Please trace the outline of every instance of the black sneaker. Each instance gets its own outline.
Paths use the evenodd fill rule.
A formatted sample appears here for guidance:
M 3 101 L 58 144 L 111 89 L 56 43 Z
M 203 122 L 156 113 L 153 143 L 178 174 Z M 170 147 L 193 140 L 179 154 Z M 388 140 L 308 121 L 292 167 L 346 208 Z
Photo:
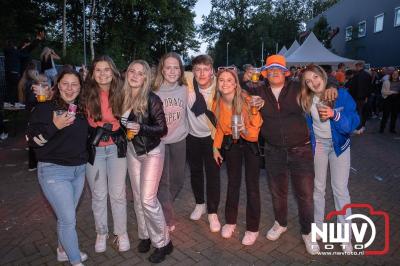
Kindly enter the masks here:
M 173 249 L 172 241 L 170 241 L 167 245 L 161 248 L 156 248 L 152 255 L 148 258 L 149 261 L 153 263 L 160 263 L 165 260 L 166 255 L 168 255 L 172 253 Z
M 151 244 L 151 240 L 149 239 L 141 239 L 137 248 L 139 253 L 146 253 L 150 250 Z

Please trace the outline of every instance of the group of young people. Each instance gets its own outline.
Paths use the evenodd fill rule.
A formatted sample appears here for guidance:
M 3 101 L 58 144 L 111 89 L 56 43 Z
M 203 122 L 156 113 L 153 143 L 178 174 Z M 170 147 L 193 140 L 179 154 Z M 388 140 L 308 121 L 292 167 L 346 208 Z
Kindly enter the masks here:
M 211 232 L 221 232 L 222 238 L 230 238 L 236 229 L 243 165 L 245 169 L 246 199 L 246 231 L 242 240 L 242 245 L 253 245 L 259 234 L 260 212 L 259 164 L 260 158 L 259 135 L 265 140 L 264 151 L 269 188 L 272 195 L 275 223 L 266 235 L 269 240 L 276 241 L 287 229 L 287 199 L 289 178 L 291 180 L 298 205 L 302 236 L 309 254 L 317 254 L 319 246 L 311 241 L 311 223 L 315 221 L 319 225 L 323 222 L 328 161 L 329 162 L 336 210 L 351 202 L 347 186 L 350 167 L 350 133 L 360 124 L 354 102 L 345 90 L 329 86 L 326 74 L 319 66 L 311 65 L 304 70 L 300 82 L 287 80 L 288 71 L 284 56 L 274 55 L 267 58 L 263 74 L 268 82 L 247 91 L 241 89 L 236 67 L 220 67 L 215 71 L 212 58 L 207 55 L 199 55 L 192 60 L 192 72 L 185 72 L 180 55 L 171 52 L 161 58 L 154 78 L 149 64 L 143 60 L 134 60 L 128 67 L 122 78 L 111 58 L 102 55 L 94 60 L 85 81 L 73 69 L 66 69 L 58 74 L 52 99 L 37 105 L 32 111 L 27 133 L 29 143 L 34 149 L 38 162 L 38 179 L 44 193 L 56 214 L 58 239 L 57 261 L 68 261 L 73 265 L 82 265 L 88 256 L 80 251 L 76 229 L 76 207 L 83 190 L 85 175 L 92 194 L 92 207 L 97 235 L 95 243 L 95 252 L 106 251 L 109 231 L 107 200 L 109 195 L 114 228 L 115 243 L 120 252 L 130 250 L 130 243 L 127 228 L 126 176 L 128 172 L 132 187 L 139 238 L 137 252 L 148 253 L 153 245 L 154 249 L 148 260 L 153 263 L 160 263 L 174 250 L 170 235 L 177 227 L 173 203 L 184 183 L 186 160 L 190 169 L 191 183 L 196 205 L 189 219 L 198 220 L 207 213 Z M 220 197 L 220 167 L 226 161 L 228 187 L 225 209 L 225 223 L 222 227 L 218 216 Z M 344 223 L 350 211 L 338 220 Z M 352 248 L 351 243 L 347 243 L 347 252 Z

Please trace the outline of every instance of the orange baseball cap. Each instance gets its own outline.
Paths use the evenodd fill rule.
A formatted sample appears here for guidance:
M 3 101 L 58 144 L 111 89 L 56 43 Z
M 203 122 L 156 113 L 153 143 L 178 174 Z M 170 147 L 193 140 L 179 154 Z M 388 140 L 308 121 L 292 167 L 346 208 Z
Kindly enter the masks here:
M 266 65 L 262 67 L 261 75 L 262 74 L 265 78 L 267 73 L 266 73 L 268 69 L 275 68 L 279 68 L 286 72 L 288 71 L 287 67 L 286 66 L 286 60 L 284 56 L 276 54 L 277 55 L 272 55 L 266 58 Z

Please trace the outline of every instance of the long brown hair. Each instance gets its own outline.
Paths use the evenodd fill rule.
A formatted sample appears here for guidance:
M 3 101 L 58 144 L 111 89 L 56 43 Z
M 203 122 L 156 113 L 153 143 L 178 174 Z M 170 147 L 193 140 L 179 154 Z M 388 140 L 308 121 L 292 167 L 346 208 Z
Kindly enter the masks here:
M 94 78 L 93 73 L 97 63 L 104 61 L 108 63 L 112 71 L 112 80 L 110 85 L 109 96 L 109 104 L 111 108 L 112 113 L 115 117 L 119 119 L 122 114 L 122 82 L 119 71 L 113 61 L 109 56 L 105 55 L 101 55 L 93 60 L 92 65 L 86 78 L 83 93 L 83 104 L 87 113 L 89 117 L 93 118 L 96 122 L 102 120 L 101 108 L 100 103 L 100 88 Z
M 326 86 L 328 78 L 326 73 L 323 68 L 317 65 L 311 64 L 310 64 L 303 70 L 300 79 L 301 88 L 300 92 L 297 97 L 297 101 L 298 103 L 306 113 L 310 113 L 310 111 L 314 94 L 314 93 L 309 87 L 306 83 L 304 76 L 305 72 L 312 72 L 321 77 L 324 82 L 325 82 L 325 86 Z
M 66 68 L 58 75 L 56 83 L 54 87 L 54 95 L 52 99 L 52 100 L 55 104 L 57 110 L 66 110 L 68 109 L 68 105 L 61 97 L 59 90 L 59 84 L 65 75 L 70 74 L 70 75 L 74 75 L 79 81 L 80 87 L 80 91 L 74 103 L 75 104 L 77 105 L 77 109 L 76 113 L 79 114 L 84 114 L 84 109 L 81 103 L 83 87 L 83 82 L 81 77 L 78 72 L 73 69 Z
M 244 93 L 242 93 L 242 88 L 241 88 L 238 76 L 237 71 L 229 69 L 222 69 L 224 70 L 219 70 L 217 73 L 216 90 L 215 97 L 214 95 L 215 103 L 214 112 L 217 119 L 218 120 L 220 110 L 219 109 L 219 105 L 221 97 L 221 93 L 219 91 L 219 83 L 218 79 L 221 74 L 225 72 L 227 72 L 231 74 L 234 78 L 236 83 L 235 93 L 232 104 L 232 114 L 234 114 L 241 115 L 242 111 L 242 107 L 247 109 L 247 113 L 249 113 L 249 110 L 248 105 L 245 98 Z
M 125 78 L 123 89 L 124 100 L 123 103 L 123 112 L 130 110 L 134 113 L 136 117 L 147 117 L 148 102 L 149 94 L 151 90 L 152 72 L 150 66 L 146 61 L 142 60 L 135 60 L 130 63 L 127 69 L 128 73 L 133 65 L 138 64 L 142 65 L 143 67 L 145 77 L 142 86 L 139 91 L 135 98 L 132 93 L 132 89 L 129 84 L 127 78 Z
M 169 52 L 169 53 L 163 55 L 159 62 L 154 83 L 153 90 L 157 91 L 161 86 L 164 81 L 164 77 L 162 73 L 165 63 L 166 59 L 171 58 L 172 58 L 176 59 L 179 63 L 180 73 L 181 71 L 180 76 L 177 82 L 180 86 L 185 85 L 187 85 L 184 75 L 184 69 L 183 64 L 181 58 L 177 53 L 173 52 Z

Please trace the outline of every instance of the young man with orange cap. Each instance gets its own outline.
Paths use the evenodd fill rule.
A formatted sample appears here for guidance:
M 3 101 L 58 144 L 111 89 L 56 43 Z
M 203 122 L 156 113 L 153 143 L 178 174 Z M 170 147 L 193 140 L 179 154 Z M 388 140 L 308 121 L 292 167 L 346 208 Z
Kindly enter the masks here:
M 303 111 L 296 100 L 300 90 L 300 83 L 295 80 L 285 80 L 290 74 L 286 66 L 285 56 L 277 55 L 267 57 L 266 64 L 263 68 L 262 75 L 268 79 L 268 85 L 258 88 L 252 93 L 261 97 L 264 102 L 260 101 L 260 111 L 264 122 L 261 128 L 260 134 L 265 140 L 265 161 L 269 188 L 271 192 L 275 221 L 274 225 L 268 232 L 266 237 L 270 240 L 275 241 L 287 230 L 287 204 L 289 179 L 290 177 L 297 204 L 301 233 L 308 253 L 314 255 L 319 252 L 318 244 L 311 241 L 311 225 L 314 221 L 313 199 L 314 181 L 314 175 L 313 156 L 308 129 Z M 329 89 L 326 96 L 330 99 L 335 98 L 337 93 L 337 89 Z

